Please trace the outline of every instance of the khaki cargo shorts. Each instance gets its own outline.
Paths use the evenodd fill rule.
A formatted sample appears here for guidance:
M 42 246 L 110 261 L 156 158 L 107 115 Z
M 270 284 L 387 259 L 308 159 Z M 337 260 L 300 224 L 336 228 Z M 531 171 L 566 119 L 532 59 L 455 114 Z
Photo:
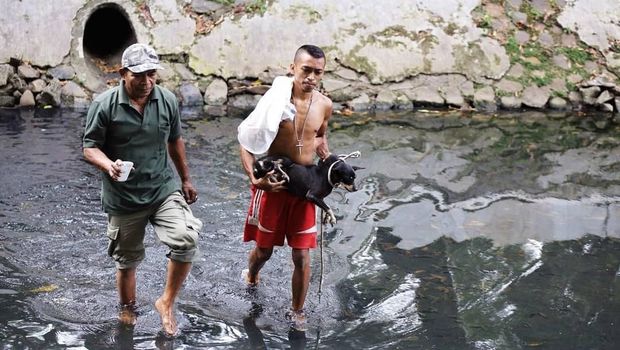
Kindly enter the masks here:
M 114 260 L 118 269 L 136 268 L 145 257 L 144 239 L 146 226 L 150 221 L 159 240 L 170 248 L 167 257 L 173 260 L 183 262 L 192 262 L 198 251 L 197 244 L 202 222 L 193 215 L 191 210 L 180 192 L 174 192 L 164 200 L 160 206 L 125 215 L 108 215 L 108 222 L 107 233 L 109 240 L 108 253 Z

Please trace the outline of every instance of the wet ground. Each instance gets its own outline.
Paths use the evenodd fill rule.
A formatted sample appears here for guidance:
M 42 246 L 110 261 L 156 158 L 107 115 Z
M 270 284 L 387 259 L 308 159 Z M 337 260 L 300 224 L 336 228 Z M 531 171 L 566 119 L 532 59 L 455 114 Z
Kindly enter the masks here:
M 106 255 L 105 217 L 99 206 L 100 173 L 82 160 L 81 146 L 84 112 L 48 110 L 26 111 L 0 110 L 0 340 L 0 349 L 290 349 L 616 349 L 620 343 L 620 126 L 604 116 L 522 114 L 493 116 L 424 112 L 334 118 L 329 133 L 331 149 L 339 154 L 360 150 L 363 157 L 349 161 L 366 169 L 358 171 L 358 193 L 334 192 L 328 199 L 340 222 L 324 229 L 324 284 L 319 298 L 319 249 L 313 253 L 313 275 L 306 305 L 309 318 L 307 332 L 291 332 L 283 315 L 290 304 L 290 248 L 278 249 L 262 273 L 262 287 L 255 293 L 247 293 L 239 277 L 251 245 L 241 243 L 241 231 L 248 199 L 247 182 L 239 164 L 235 134 L 240 118 L 209 119 L 186 110 L 184 130 L 193 179 L 201 195 L 192 210 L 206 224 L 200 241 L 201 257 L 192 270 L 179 300 L 177 313 L 182 334 L 172 341 L 158 336 L 160 321 L 152 306 L 164 285 L 165 251 L 151 233 L 147 239 L 147 258 L 138 271 L 138 323 L 134 329 L 118 327 L 113 263 Z

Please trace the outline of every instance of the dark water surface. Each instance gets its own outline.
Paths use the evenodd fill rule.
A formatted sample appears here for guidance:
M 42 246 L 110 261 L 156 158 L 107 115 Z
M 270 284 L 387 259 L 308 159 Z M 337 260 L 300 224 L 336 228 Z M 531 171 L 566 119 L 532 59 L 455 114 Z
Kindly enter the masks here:
M 84 112 L 48 110 L 26 111 L 0 109 L 0 349 L 477 349 L 616 349 L 620 347 L 620 126 L 600 116 L 562 116 L 527 113 L 511 116 L 494 116 L 427 113 L 382 114 L 371 117 L 335 117 L 330 127 L 330 146 L 337 154 L 361 150 L 362 157 L 349 162 L 366 168 L 358 172 L 358 193 L 334 192 L 328 199 L 340 222 L 324 231 L 324 286 L 319 300 L 319 250 L 313 251 L 313 275 L 306 305 L 309 320 L 307 333 L 290 332 L 283 315 L 290 305 L 290 248 L 277 249 L 262 273 L 262 287 L 254 294 L 247 293 L 239 276 L 252 245 L 240 243 L 248 195 L 246 179 L 241 170 L 235 136 L 239 118 L 208 119 L 186 110 L 184 128 L 193 180 L 201 195 L 192 210 L 206 224 L 200 241 L 201 259 L 196 263 L 179 298 L 177 314 L 182 334 L 174 340 L 159 338 L 160 320 L 152 305 L 162 291 L 165 273 L 165 250 L 150 231 L 147 240 L 147 257 L 138 270 L 138 324 L 130 330 L 118 326 L 113 262 L 106 256 L 105 216 L 99 205 L 100 173 L 82 160 L 81 152 Z

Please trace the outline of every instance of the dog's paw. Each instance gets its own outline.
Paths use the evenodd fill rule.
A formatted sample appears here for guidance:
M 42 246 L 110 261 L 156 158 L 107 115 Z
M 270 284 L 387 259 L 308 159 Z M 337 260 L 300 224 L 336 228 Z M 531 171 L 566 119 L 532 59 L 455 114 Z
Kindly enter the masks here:
M 323 212 L 323 216 L 322 220 L 323 224 L 331 224 L 331 226 L 334 226 L 335 225 L 337 221 L 335 216 L 332 210 L 330 210 L 326 212 Z
M 286 174 L 283 170 L 282 172 L 282 176 L 284 180 L 288 183 L 290 183 L 290 178 L 287 173 Z

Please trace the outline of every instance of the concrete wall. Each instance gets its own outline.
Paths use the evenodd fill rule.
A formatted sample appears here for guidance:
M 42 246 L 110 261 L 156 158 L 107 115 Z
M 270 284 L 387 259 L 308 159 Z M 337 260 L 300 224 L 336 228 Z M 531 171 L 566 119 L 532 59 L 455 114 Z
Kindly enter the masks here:
M 150 43 L 161 55 L 166 69 L 160 72 L 161 83 L 175 91 L 184 105 L 202 106 L 211 114 L 224 114 L 230 108 L 251 108 L 277 75 L 285 74 L 295 49 L 302 44 L 312 43 L 323 47 L 328 57 L 327 72 L 321 89 L 335 101 L 337 109 L 356 110 L 444 106 L 491 111 L 498 109 L 539 108 L 571 109 L 587 106 L 612 112 L 620 109 L 620 90 L 617 86 L 620 66 L 620 3 L 616 0 L 589 1 L 537 0 L 442 0 L 388 0 L 380 2 L 373 0 L 278 0 L 225 1 L 187 0 L 48 0 L 0 0 L 0 106 L 22 105 L 87 106 L 93 94 L 118 83 L 117 70 L 123 48 L 136 41 Z

